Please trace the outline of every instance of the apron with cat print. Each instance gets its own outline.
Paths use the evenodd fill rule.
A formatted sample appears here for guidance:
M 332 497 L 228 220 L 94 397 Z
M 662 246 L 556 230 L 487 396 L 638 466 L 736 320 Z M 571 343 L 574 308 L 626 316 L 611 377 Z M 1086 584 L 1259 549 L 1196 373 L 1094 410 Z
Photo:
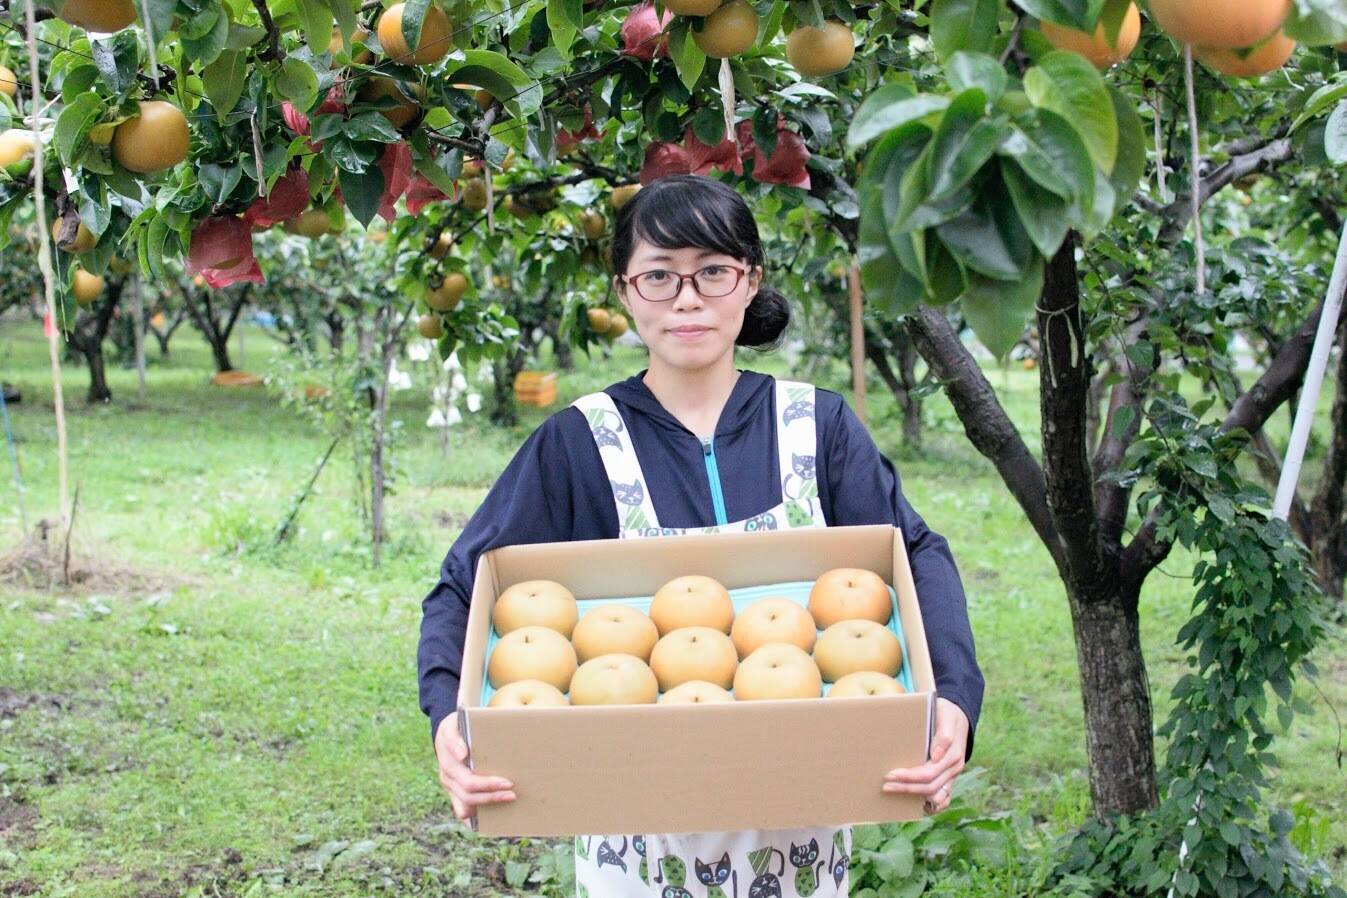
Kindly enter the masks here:
M 577 898 L 845 898 L 848 892 L 852 833 L 850 827 L 815 827 L 794 829 L 699 833 L 590 835 L 575 838 Z M 587 418 L 613 490 L 622 539 L 827 526 L 818 497 L 815 461 L 817 449 L 814 388 L 807 384 L 777 380 L 775 398 L 778 467 L 782 485 L 782 503 L 744 521 L 694 528 L 669 528 L 660 526 L 626 425 L 611 398 L 603 392 L 581 397 L 574 404 Z

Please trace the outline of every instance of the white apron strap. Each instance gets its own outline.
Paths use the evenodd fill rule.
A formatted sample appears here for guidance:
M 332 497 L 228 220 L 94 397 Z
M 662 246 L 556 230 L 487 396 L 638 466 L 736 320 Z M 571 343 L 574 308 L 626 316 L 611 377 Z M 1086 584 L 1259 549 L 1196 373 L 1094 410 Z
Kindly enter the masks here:
M 659 527 L 645 477 L 643 473 L 628 430 L 611 397 L 606 392 L 596 392 L 578 398 L 572 404 L 585 415 L 605 468 L 612 489 L 620 529 L 623 533 Z
M 819 496 L 816 475 L 817 432 L 815 414 L 815 388 L 809 384 L 789 381 L 777 380 L 775 386 L 775 402 L 777 425 L 777 446 L 783 503 L 793 500 L 813 500 Z

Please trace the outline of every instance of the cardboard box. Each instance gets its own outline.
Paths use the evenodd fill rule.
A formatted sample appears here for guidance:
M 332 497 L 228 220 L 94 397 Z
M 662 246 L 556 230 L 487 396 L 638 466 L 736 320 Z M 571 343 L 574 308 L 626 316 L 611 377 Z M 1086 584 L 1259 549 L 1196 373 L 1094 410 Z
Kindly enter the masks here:
M 483 835 L 499 836 L 738 831 L 918 819 L 923 813 L 921 797 L 885 794 L 880 787 L 888 770 L 921 764 L 927 759 L 934 708 L 934 680 L 922 621 L 901 532 L 885 525 L 626 540 L 605 540 L 509 547 L 483 554 L 478 565 L 469 617 L 460 690 L 458 723 L 476 773 L 508 777 L 515 784 L 516 801 L 480 807 L 474 827 Z M 581 600 L 652 594 L 670 578 L 695 573 L 714 577 L 730 589 L 814 578 L 837 566 L 873 570 L 895 588 L 915 693 L 853 700 L 777 700 L 708 705 L 649 705 L 518 709 L 481 707 L 492 607 L 498 594 L 515 583 L 537 579 L 561 581 Z

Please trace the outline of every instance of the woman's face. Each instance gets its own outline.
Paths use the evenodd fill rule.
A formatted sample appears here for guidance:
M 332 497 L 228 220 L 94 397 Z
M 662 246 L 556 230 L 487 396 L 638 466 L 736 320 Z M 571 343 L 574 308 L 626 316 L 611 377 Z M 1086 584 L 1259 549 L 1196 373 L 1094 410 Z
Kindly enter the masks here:
M 666 249 L 638 239 L 624 273 L 627 282 L 615 277 L 614 286 L 636 329 L 654 357 L 675 368 L 695 370 L 715 364 L 732 351 L 743 322 L 745 311 L 757 292 L 761 281 L 761 270 L 731 255 L 694 247 Z M 643 285 L 646 293 L 678 274 L 689 275 L 710 267 L 714 277 L 733 277 L 735 273 L 725 269 L 740 269 L 746 272 L 729 294 L 718 297 L 703 297 L 689 280 L 684 280 L 675 298 L 661 302 L 652 302 L 642 297 L 630 280 L 653 270 L 666 273 L 647 278 Z

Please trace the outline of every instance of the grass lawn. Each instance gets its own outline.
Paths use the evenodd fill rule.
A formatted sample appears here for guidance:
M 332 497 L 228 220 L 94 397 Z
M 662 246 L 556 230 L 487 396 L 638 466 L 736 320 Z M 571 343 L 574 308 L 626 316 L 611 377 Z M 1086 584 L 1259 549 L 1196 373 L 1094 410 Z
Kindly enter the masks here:
M 262 388 L 228 390 L 209 386 L 210 355 L 196 335 L 185 330 L 173 341 L 171 361 L 152 361 L 146 402 L 136 404 L 134 374 L 110 363 L 113 405 L 92 408 L 83 402 L 87 371 L 65 368 L 72 489 L 78 487 L 74 565 L 95 575 L 84 588 L 58 593 L 0 582 L 0 896 L 244 895 L 531 894 L 564 889 L 569 847 L 548 840 L 480 840 L 455 822 L 435 779 L 426 721 L 417 707 L 414 657 L 422 601 L 453 538 L 519 442 L 547 413 L 526 411 L 516 429 L 493 428 L 479 415 L 453 431 L 446 456 L 438 432 L 427 429 L 429 363 L 413 369 L 417 388 L 396 394 L 391 416 L 402 425 L 392 456 L 398 478 L 390 504 L 390 544 L 383 568 L 370 569 L 349 452 L 338 451 L 300 515 L 297 537 L 279 551 L 265 546 L 327 444 L 320 432 Z M 1052 563 L 991 467 L 968 443 L 951 408 L 939 395 L 928 402 L 926 444 L 921 454 L 903 448 L 893 403 L 873 392 L 871 421 L 878 443 L 899 464 L 906 494 L 932 527 L 948 536 L 963 575 L 988 690 L 974 761 L 986 785 L 969 799 L 989 811 L 1015 811 L 1047 837 L 1065 831 L 1090 812 L 1081 712 L 1068 608 Z M 1341 739 L 1332 706 L 1347 710 L 1347 648 L 1338 632 L 1318 654 L 1319 688 L 1300 687 L 1315 709 L 1277 742 L 1282 764 L 1269 799 L 1306 815 L 1300 843 L 1347 877 L 1347 776 L 1334 757 Z M 28 531 L 56 510 L 55 436 L 46 348 L 36 324 L 0 321 L 0 376 L 22 389 L 24 401 L 10 409 L 24 480 Z M 1172 641 L 1189 608 L 1191 558 L 1176 553 L 1146 585 L 1142 625 L 1158 715 L 1184 660 Z M 991 374 L 1003 403 L 1037 449 L 1037 375 L 1012 369 Z M 562 376 L 562 402 L 638 370 L 641 353 L 624 348 Z M 24 533 L 6 456 L 0 503 L 0 554 L 17 548 Z M 277 345 L 250 328 L 235 363 L 263 374 L 276 364 Z

